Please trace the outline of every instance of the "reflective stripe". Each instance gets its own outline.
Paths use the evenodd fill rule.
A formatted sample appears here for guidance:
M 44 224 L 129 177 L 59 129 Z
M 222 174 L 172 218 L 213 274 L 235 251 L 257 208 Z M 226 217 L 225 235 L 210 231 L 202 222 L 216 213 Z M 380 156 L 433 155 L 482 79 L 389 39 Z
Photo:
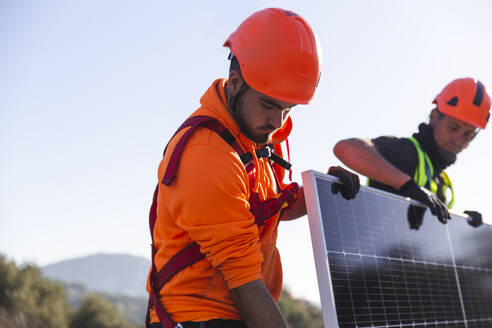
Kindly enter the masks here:
M 443 189 L 443 194 L 446 195 L 446 192 L 449 187 L 451 194 L 451 199 L 449 203 L 448 204 L 448 208 L 451 209 L 454 204 L 455 199 L 454 196 L 454 192 L 453 188 L 452 183 L 449 177 L 445 171 L 444 170 L 441 174 L 441 176 L 444 182 Z
M 414 145 L 416 148 L 418 156 L 418 164 L 413 177 L 414 181 L 420 186 L 422 186 L 429 190 L 435 194 L 439 193 L 438 192 L 438 186 L 433 178 L 434 174 L 434 171 L 432 163 L 427 155 L 416 138 L 412 137 L 408 138 Z M 440 175 L 443 181 L 442 189 L 442 193 L 446 201 L 446 192 L 448 188 L 451 192 L 451 200 L 446 204 L 450 210 L 454 204 L 454 193 L 451 181 L 449 177 L 444 170 Z
M 420 144 L 417 139 L 412 137 L 408 139 L 413 143 L 417 150 L 418 156 L 418 164 L 414 174 L 414 181 L 420 186 L 422 186 L 430 190 L 434 193 L 438 192 L 437 191 L 437 186 L 434 181 L 434 187 L 432 184 L 433 181 L 432 178 L 434 175 L 434 171 L 433 166 L 427 154 L 422 149 Z M 431 177 L 430 179 L 427 177 Z

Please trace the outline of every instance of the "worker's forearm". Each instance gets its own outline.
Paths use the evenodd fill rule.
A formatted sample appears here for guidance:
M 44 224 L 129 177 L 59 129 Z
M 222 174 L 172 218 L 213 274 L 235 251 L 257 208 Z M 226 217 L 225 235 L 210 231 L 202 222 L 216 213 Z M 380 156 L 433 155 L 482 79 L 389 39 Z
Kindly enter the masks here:
M 346 165 L 357 172 L 382 183 L 398 189 L 407 181 L 412 178 L 394 166 L 381 155 L 378 152 L 370 140 L 366 140 L 353 138 L 340 141 L 335 145 L 334 150 L 335 155 Z
M 303 187 L 300 187 L 299 191 L 297 195 L 297 198 L 294 203 L 291 204 L 291 206 L 283 211 L 281 219 L 284 220 L 291 220 L 296 219 L 302 216 L 306 215 L 306 208 L 304 195 L 303 191 Z
M 230 290 L 231 295 L 239 311 L 241 317 L 248 328 L 286 328 L 287 326 L 285 321 L 277 305 L 262 280 L 256 280 L 251 282 Z

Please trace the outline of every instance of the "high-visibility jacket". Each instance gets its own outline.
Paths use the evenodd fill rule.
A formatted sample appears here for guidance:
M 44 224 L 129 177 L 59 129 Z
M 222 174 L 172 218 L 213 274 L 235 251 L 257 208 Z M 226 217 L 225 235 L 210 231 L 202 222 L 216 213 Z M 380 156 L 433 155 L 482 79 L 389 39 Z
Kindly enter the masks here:
M 283 168 L 277 165 L 270 166 L 268 158 L 257 158 L 255 150 L 260 147 L 241 134 L 238 126 L 228 112 L 225 94 L 226 79 L 219 79 L 214 82 L 201 99 L 201 107 L 190 116 L 205 115 L 216 119 L 231 132 L 245 152 L 251 153 L 255 167 L 254 184 L 250 185 L 248 174 L 238 154 L 217 133 L 200 127 L 191 135 L 181 156 L 176 178 L 169 186 L 159 184 L 156 210 L 157 218 L 153 231 L 153 239 L 156 250 L 154 258 L 156 269 L 160 270 L 174 255 L 193 242 L 197 242 L 205 258 L 179 272 L 160 290 L 160 301 L 174 321 L 205 321 L 216 318 L 227 319 L 241 319 L 228 290 L 261 278 L 276 301 L 279 297 L 282 286 L 282 272 L 280 258 L 276 245 L 277 229 L 281 213 L 276 214 L 259 227 L 255 223 L 248 200 L 251 190 L 258 194 L 259 202 L 278 197 L 281 189 L 287 187 L 282 182 L 278 187 L 273 171 L 277 173 L 278 180 L 282 181 L 285 173 Z M 182 129 L 171 139 L 159 167 L 158 180 L 162 181 L 173 150 L 187 129 Z M 282 155 L 280 143 L 286 139 L 292 127 L 290 117 L 281 129 L 274 134 L 273 141 L 276 154 Z M 158 321 L 154 313 L 150 322 Z

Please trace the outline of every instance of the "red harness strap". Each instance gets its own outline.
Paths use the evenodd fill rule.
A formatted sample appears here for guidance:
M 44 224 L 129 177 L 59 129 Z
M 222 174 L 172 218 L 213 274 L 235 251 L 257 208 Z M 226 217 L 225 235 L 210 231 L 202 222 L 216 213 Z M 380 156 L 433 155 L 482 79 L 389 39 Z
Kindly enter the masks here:
M 236 140 L 230 132 L 217 120 L 211 117 L 205 116 L 195 116 L 186 120 L 177 130 L 174 135 L 184 128 L 190 126 L 190 128 L 184 133 L 174 150 L 167 167 L 162 183 L 167 186 L 169 186 L 175 176 L 176 172 L 181 156 L 189 137 L 198 126 L 205 127 L 217 133 L 240 155 L 244 153 Z M 245 165 L 248 175 L 254 169 L 254 165 L 252 161 L 250 161 Z
M 156 268 L 154 261 L 156 250 L 153 238 L 153 231 L 157 215 L 157 209 L 158 185 L 154 193 L 152 206 L 149 215 L 149 223 L 152 241 L 152 270 L 150 276 L 150 293 L 146 318 L 146 327 L 150 327 L 150 312 L 153 306 L 163 328 L 175 328 L 176 324 L 165 310 L 159 299 L 159 292 L 167 281 L 168 281 L 178 272 L 204 258 L 197 243 L 193 242 L 171 258 L 159 272 Z M 175 134 L 185 127 L 190 127 L 179 140 L 171 156 L 162 181 L 168 187 L 175 177 L 181 156 L 188 139 L 196 128 L 205 127 L 219 134 L 238 154 L 243 162 L 249 177 L 250 186 L 253 186 L 255 169 L 253 158 L 250 154 L 243 151 L 234 137 L 218 120 L 207 116 L 196 116 L 188 119 L 179 127 Z M 279 197 L 260 202 L 257 193 L 250 191 L 249 201 L 250 211 L 254 216 L 256 225 L 262 226 L 266 220 L 285 208 L 285 202 L 289 206 L 295 201 L 299 188 L 297 183 L 292 183 L 279 193 Z M 269 151 L 264 153 L 277 156 Z M 276 174 L 277 186 L 280 186 Z

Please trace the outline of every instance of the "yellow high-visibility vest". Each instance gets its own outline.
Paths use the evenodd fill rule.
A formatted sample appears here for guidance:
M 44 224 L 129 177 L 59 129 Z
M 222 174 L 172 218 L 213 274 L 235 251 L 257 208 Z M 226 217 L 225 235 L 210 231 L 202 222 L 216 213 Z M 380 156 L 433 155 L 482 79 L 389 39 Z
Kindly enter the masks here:
M 434 169 L 432 164 L 428 156 L 422 148 L 420 144 L 416 138 L 412 137 L 408 139 L 413 143 L 416 148 L 418 155 L 418 165 L 415 171 L 413 179 L 420 186 L 424 187 L 437 195 L 438 190 L 438 186 L 433 178 L 434 174 Z M 449 177 L 445 171 L 442 171 L 440 175 L 444 183 L 441 187 L 442 189 L 442 195 L 446 196 L 447 189 L 449 188 L 451 195 L 451 200 L 447 203 L 448 209 L 452 208 L 454 201 L 454 193 L 451 181 Z
M 418 140 L 413 137 L 408 138 L 414 145 L 416 148 L 418 156 L 418 164 L 415 170 L 413 178 L 414 182 L 419 185 L 429 190 L 435 194 L 439 193 L 438 192 L 438 186 L 433 178 L 434 173 L 434 169 L 429 157 L 422 148 Z M 442 189 L 442 195 L 446 198 L 446 193 L 449 188 L 451 194 L 451 198 L 447 205 L 448 209 L 451 209 L 454 204 L 455 199 L 451 180 L 445 171 L 442 171 L 440 175 L 444 183 L 444 184 L 440 186 Z M 368 187 L 371 179 L 367 178 L 367 183 Z

